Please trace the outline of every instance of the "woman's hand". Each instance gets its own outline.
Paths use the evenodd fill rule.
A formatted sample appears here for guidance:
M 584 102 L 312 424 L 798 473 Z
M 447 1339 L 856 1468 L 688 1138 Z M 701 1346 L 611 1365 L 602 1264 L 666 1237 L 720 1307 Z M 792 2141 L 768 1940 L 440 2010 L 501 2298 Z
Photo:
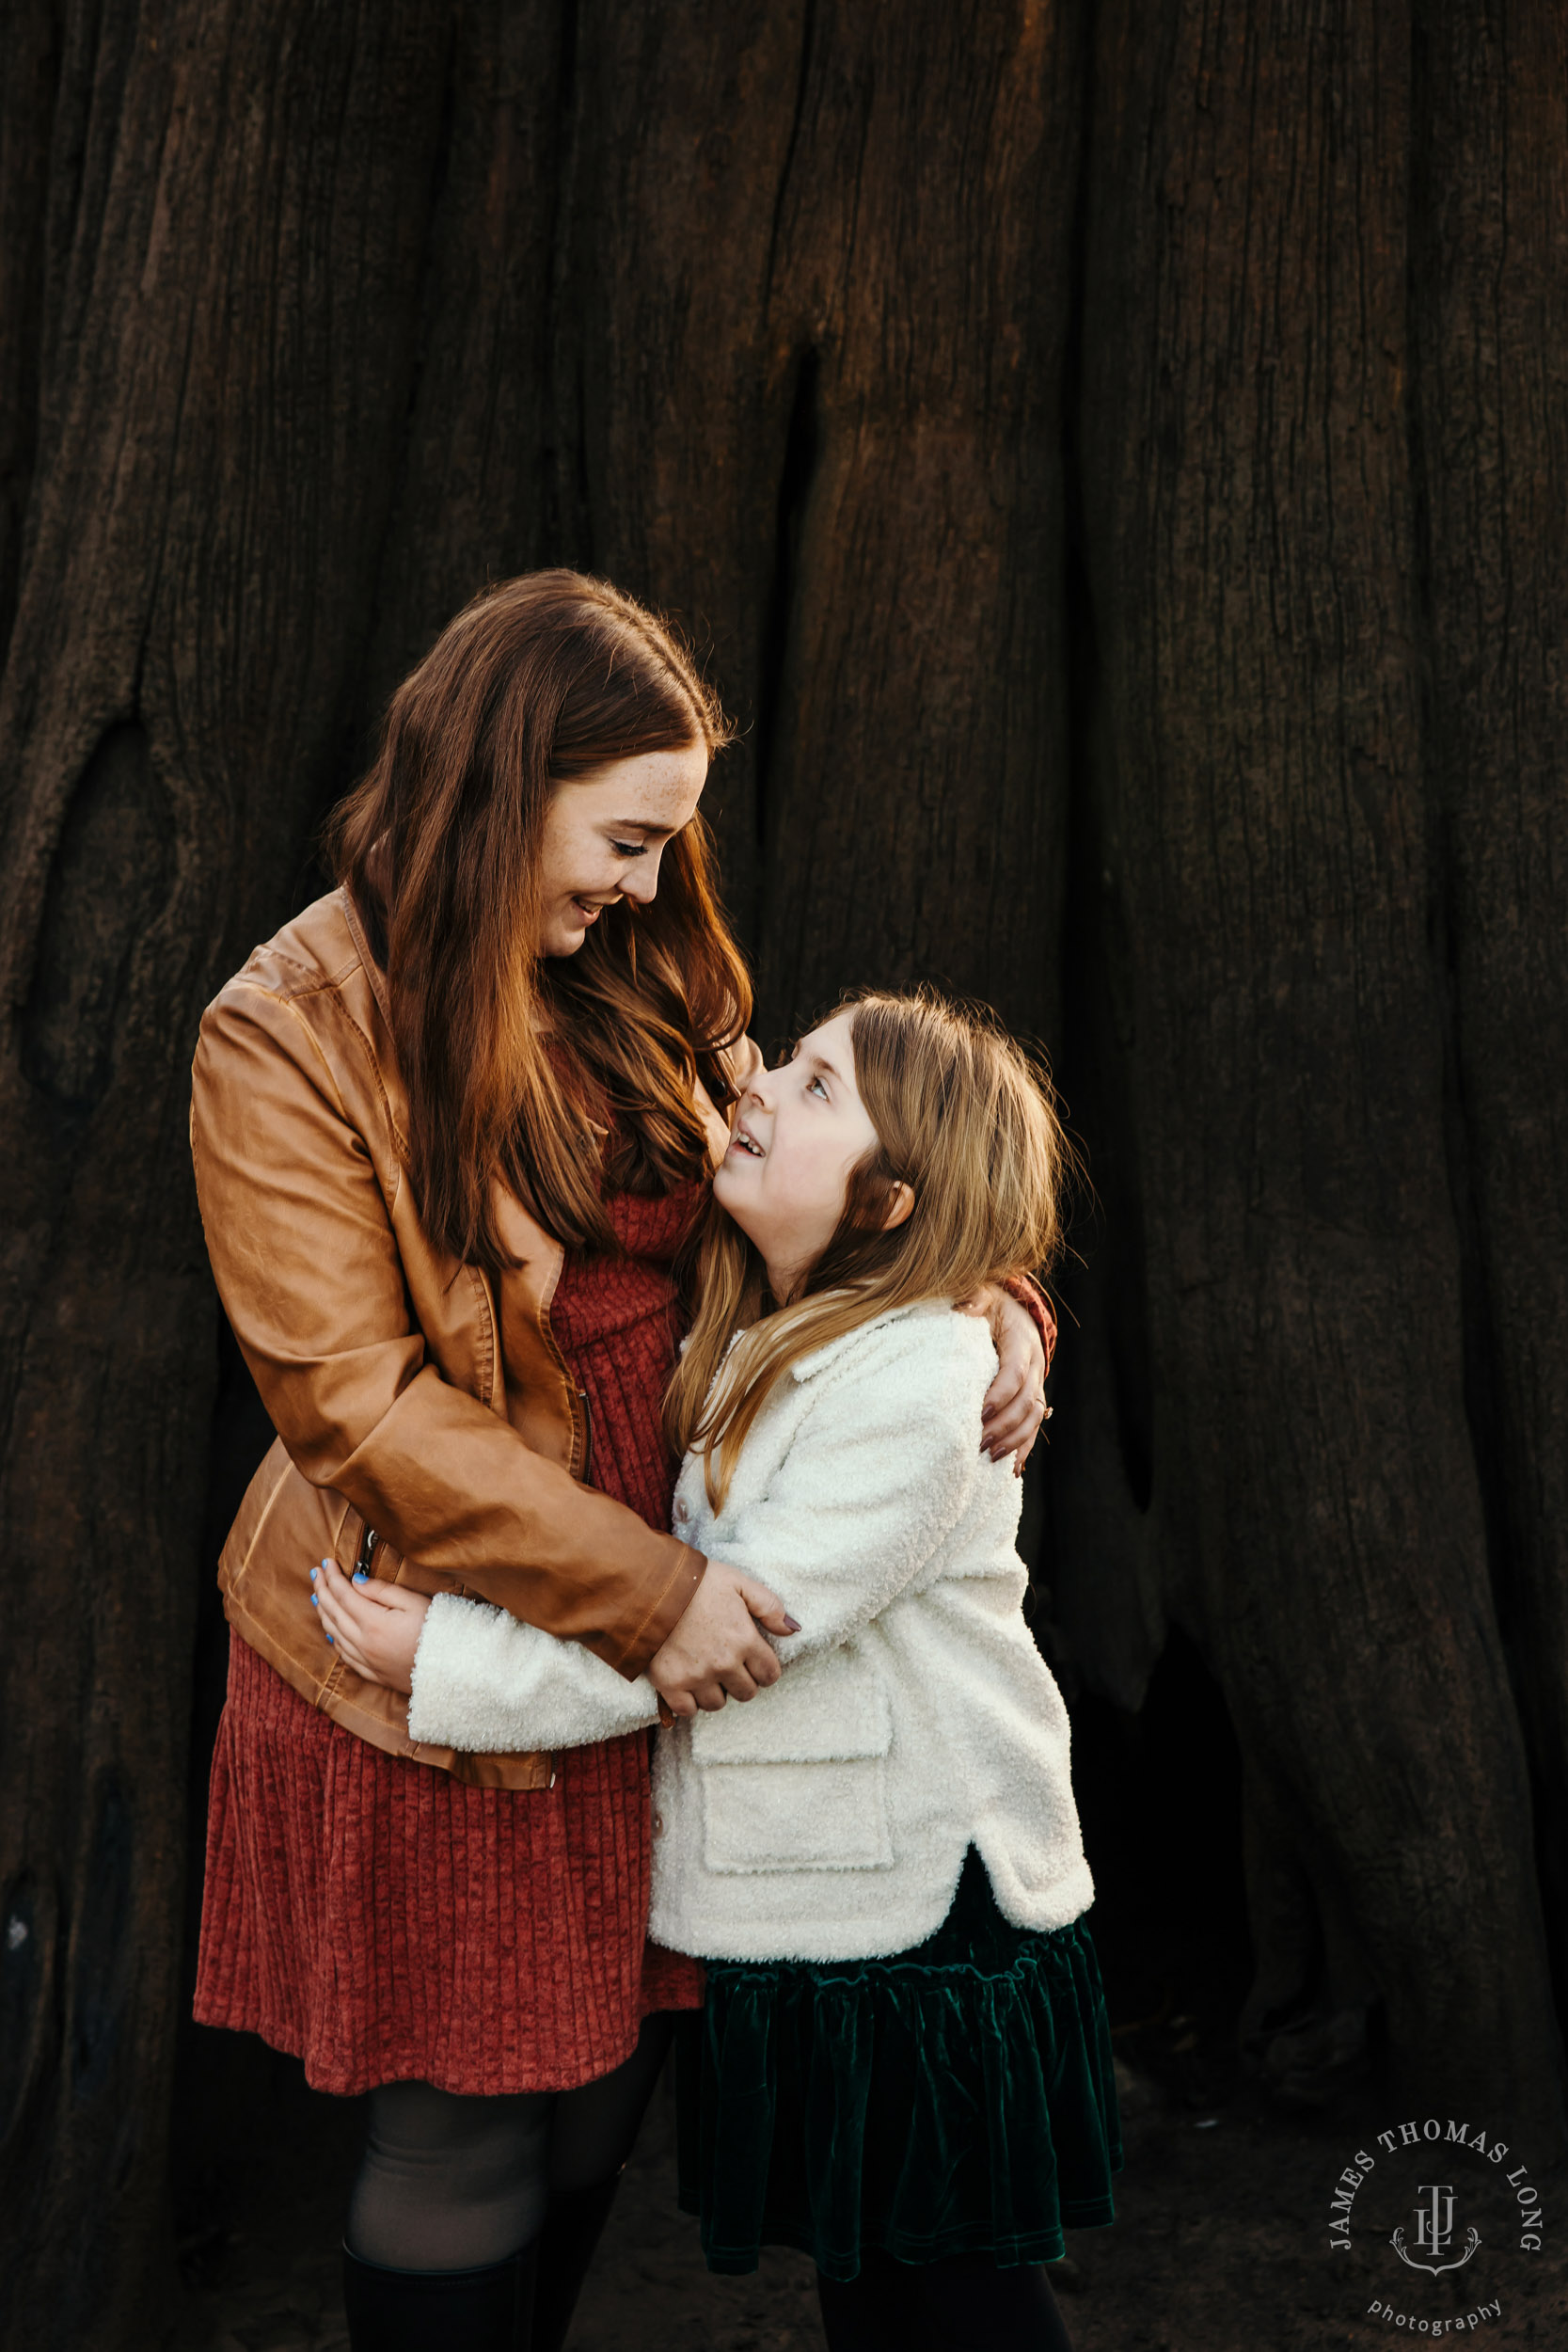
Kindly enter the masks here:
M 782 1668 L 776 1654 L 758 1630 L 759 1625 L 784 1638 L 800 1630 L 800 1626 L 768 1587 L 721 1562 L 710 1560 L 688 1606 L 646 1670 L 665 1711 L 683 1716 L 722 1708 L 727 1695 L 745 1701 L 778 1679 Z
M 1020 1476 L 1047 1414 L 1044 1392 L 1047 1360 L 1038 1327 L 1026 1309 L 999 1286 L 988 1283 L 967 1299 L 956 1302 L 959 1311 L 987 1319 L 999 1359 L 998 1372 L 986 1395 L 982 1415 L 982 1450 L 998 1462 L 1010 1452 L 1013 1455 L 1015 1474 Z
M 312 1604 L 317 1608 L 325 1638 L 361 1678 L 406 1694 L 411 1692 L 413 1666 L 430 1597 L 388 1583 L 377 1583 L 362 1571 L 350 1581 L 333 1561 L 325 1557 L 312 1572 Z

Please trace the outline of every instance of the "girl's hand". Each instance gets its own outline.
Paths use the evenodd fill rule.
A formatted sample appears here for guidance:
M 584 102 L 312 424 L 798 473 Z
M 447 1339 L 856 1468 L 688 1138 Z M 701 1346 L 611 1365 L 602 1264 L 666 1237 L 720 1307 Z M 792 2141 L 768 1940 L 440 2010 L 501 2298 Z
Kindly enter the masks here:
M 982 1413 L 982 1450 L 997 1461 L 1012 1452 L 1015 1474 L 1021 1474 L 1047 1414 L 1043 1388 L 1048 1364 L 1040 1333 L 1029 1311 L 998 1285 L 987 1284 L 966 1300 L 957 1302 L 959 1310 L 987 1319 L 999 1359 L 998 1372 L 987 1393 Z
M 325 1638 L 361 1678 L 406 1694 L 411 1692 L 413 1666 L 430 1597 L 388 1583 L 378 1583 L 362 1573 L 350 1581 L 332 1560 L 324 1558 L 312 1572 L 312 1602 L 318 1612 Z

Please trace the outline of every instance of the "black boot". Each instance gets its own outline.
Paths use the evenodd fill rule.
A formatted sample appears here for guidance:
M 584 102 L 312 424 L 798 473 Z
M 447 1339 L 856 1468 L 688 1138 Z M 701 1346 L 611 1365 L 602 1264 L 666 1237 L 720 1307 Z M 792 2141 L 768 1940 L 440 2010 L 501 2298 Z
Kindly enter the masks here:
M 531 2352 L 531 2320 L 537 2247 L 534 2243 L 500 2263 L 455 2271 L 410 2271 L 369 2264 L 343 2249 L 343 2296 L 352 2352 Z
M 581 2190 L 551 2192 L 539 2241 L 531 2352 L 562 2352 L 580 2290 L 620 2185 L 620 2172 L 604 2182 Z

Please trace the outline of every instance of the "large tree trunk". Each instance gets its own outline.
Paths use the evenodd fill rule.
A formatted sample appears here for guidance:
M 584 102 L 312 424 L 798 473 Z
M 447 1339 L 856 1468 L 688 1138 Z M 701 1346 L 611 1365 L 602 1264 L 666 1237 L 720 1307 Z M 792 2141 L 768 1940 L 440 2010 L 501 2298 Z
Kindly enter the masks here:
M 6 1136 L 3 1479 L 8 1636 L 0 1650 L 6 1746 L 0 1876 L 4 1890 L 0 2338 L 14 2344 L 106 2346 L 133 2342 L 163 2224 L 196 1567 L 216 1338 L 186 1146 L 189 1057 L 202 1003 L 285 905 L 308 823 L 339 776 L 413 371 L 414 326 L 442 101 L 446 10 L 427 5 L 218 10 L 192 4 L 66 14 L 46 187 L 30 192 L 45 222 L 33 488 L 0 707 L 7 1050 L 0 1065 L 0 1131 Z
M 804 1023 L 846 983 L 931 978 L 990 998 L 1010 1022 L 1036 1035 L 1054 1025 L 1067 775 L 1062 621 L 1062 399 L 1070 285 L 1080 60 L 1070 15 L 1021 4 L 978 12 L 875 8 L 823 12 L 804 65 L 795 154 L 781 205 L 776 342 L 804 355 L 795 428 L 803 442 L 773 655 L 782 666 L 763 818 L 767 902 L 760 946 L 764 1005 L 777 1021 Z
M 157 2263 L 183 1839 L 184 1721 L 214 1322 L 184 1151 L 185 1069 L 201 1003 L 303 887 L 311 824 L 353 771 L 389 686 L 483 580 L 548 561 L 592 565 L 689 625 L 746 730 L 712 786 L 730 899 L 757 959 L 768 1041 L 850 982 L 935 976 L 1058 1047 L 1104 1216 L 1067 1336 L 1050 1476 L 1056 1612 L 1075 1673 L 1133 1709 L 1175 1622 L 1220 1678 L 1246 1761 L 1257 2047 L 1276 2079 L 1309 2090 L 1355 2066 L 1379 2003 L 1402 2077 L 1432 2099 L 1483 2089 L 1535 2153 L 1558 2134 L 1560 2073 L 1528 1823 L 1568 1801 L 1560 1169 L 1563 858 L 1555 770 L 1561 713 L 1563 56 L 1557 12 L 1189 0 L 944 8 L 928 0 L 345 6 L 24 5 L 0 96 L 0 887 L 5 927 L 4 1557 L 0 2332 L 42 2346 L 124 2344 Z M 1547 1839 L 1543 1874 L 1560 1926 L 1568 1895 Z
M 1411 26 L 1398 8 L 1116 5 L 1100 12 L 1086 266 L 1085 420 L 1085 533 L 1103 701 L 1085 791 L 1127 960 L 1125 1081 L 1141 1197 L 1153 1393 L 1149 1504 L 1162 1606 L 1194 1633 L 1224 1686 L 1245 1761 L 1259 1976 L 1250 2016 L 1274 2072 L 1305 2084 L 1354 2055 L 1365 2011 L 1380 1994 L 1403 2082 L 1429 2099 L 1506 2096 L 1522 2142 L 1558 2144 L 1560 2068 L 1532 1864 L 1525 1752 L 1492 1604 L 1481 1497 L 1466 1419 L 1460 1246 L 1445 1152 L 1446 976 L 1433 937 L 1434 852 L 1422 704 L 1418 516 L 1406 426 Z M 1148 1552 L 1132 1548 L 1123 1577 L 1146 1589 Z
M 1559 10 L 1417 3 L 1416 264 L 1412 318 L 1418 399 L 1413 468 L 1425 503 L 1431 683 L 1427 755 L 1439 866 L 1437 934 L 1449 995 L 1450 1147 L 1465 1279 L 1466 1403 L 1488 1518 L 1498 1613 L 1534 1765 L 1539 1859 L 1558 1961 L 1560 2004 L 1568 1988 L 1568 1402 L 1561 1346 L 1568 1317 L 1568 973 L 1563 900 L 1568 864 L 1568 285 L 1563 250 L 1568 211 L 1568 27 Z
M 697 628 L 748 731 L 714 783 L 729 898 L 759 952 L 764 1033 L 800 1021 L 847 982 L 932 975 L 989 995 L 1036 1033 L 1052 1020 L 1067 780 L 1060 616 L 1062 402 L 1079 107 L 1077 47 L 1069 16 L 1008 3 L 973 18 L 935 8 L 589 9 L 578 27 L 577 134 L 562 266 L 584 292 L 571 318 L 561 410 L 581 425 L 568 540 L 618 580 L 673 607 Z

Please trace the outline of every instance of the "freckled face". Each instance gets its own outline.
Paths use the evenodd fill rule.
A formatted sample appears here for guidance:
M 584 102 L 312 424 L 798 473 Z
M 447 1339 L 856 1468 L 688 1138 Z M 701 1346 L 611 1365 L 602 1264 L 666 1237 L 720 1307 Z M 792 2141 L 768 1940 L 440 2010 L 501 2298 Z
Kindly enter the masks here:
M 698 741 L 679 751 L 644 754 L 610 764 L 585 779 L 558 786 L 546 812 L 541 853 L 543 911 L 540 950 L 546 957 L 575 954 L 604 908 L 627 898 L 646 903 L 656 897 L 662 849 L 695 815 L 706 777 L 709 755 Z
M 848 1177 L 879 1139 L 855 1086 L 851 1039 L 852 1015 L 845 1011 L 802 1038 L 788 1063 L 752 1077 L 737 1105 L 732 1141 L 714 1180 L 715 1196 L 763 1254 L 775 1297 L 782 1300 L 792 1281 L 803 1275 L 828 1244 L 842 1216 Z

